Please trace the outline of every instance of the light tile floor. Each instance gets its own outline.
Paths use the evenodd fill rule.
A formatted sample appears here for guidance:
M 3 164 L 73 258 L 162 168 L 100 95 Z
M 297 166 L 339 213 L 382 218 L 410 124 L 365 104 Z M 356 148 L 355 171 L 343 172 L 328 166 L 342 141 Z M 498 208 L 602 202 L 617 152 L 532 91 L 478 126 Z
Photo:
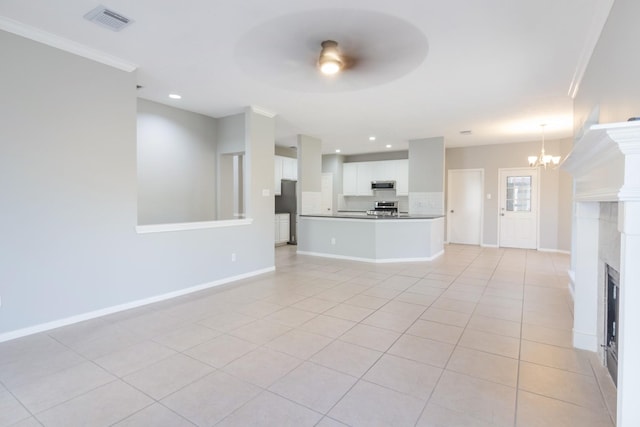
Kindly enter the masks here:
M 296 255 L 294 246 L 276 248 L 276 273 L 0 344 L 0 426 L 338 426 L 540 426 L 613 427 L 611 413 L 615 413 L 615 389 L 594 355 L 574 350 L 571 345 L 572 305 L 567 289 L 568 256 L 523 250 L 490 249 L 449 244 L 444 255 L 432 262 L 375 265 Z

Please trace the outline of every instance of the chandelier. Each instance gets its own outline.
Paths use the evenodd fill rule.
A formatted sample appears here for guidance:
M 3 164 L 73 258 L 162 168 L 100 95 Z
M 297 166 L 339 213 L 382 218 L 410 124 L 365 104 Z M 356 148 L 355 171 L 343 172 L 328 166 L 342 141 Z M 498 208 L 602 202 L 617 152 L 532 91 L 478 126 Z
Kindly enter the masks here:
M 528 156 L 528 162 L 530 167 L 543 167 L 546 169 L 547 165 L 552 164 L 555 166 L 559 164 L 561 156 L 556 156 L 550 155 L 545 153 L 545 136 L 544 129 L 547 124 L 541 124 L 542 132 L 542 142 L 541 151 L 539 156 Z

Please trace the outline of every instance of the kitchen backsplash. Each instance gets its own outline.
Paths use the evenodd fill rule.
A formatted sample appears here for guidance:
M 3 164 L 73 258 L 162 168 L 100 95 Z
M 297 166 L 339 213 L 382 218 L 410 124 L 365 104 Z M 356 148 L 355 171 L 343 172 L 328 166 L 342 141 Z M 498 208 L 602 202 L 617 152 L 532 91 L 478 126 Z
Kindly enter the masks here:
M 345 196 L 341 194 L 338 195 L 338 211 L 364 211 L 372 209 L 375 201 L 399 201 L 399 212 L 409 212 L 409 207 L 408 196 L 397 196 L 394 191 L 376 191 L 375 196 Z

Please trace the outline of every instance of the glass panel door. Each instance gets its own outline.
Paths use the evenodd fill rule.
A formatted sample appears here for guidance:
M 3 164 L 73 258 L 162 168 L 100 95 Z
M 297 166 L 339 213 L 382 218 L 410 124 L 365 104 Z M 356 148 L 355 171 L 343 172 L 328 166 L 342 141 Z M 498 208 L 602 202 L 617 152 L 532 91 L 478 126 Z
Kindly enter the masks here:
M 532 176 L 506 176 L 506 210 L 510 212 L 531 212 L 532 182 Z

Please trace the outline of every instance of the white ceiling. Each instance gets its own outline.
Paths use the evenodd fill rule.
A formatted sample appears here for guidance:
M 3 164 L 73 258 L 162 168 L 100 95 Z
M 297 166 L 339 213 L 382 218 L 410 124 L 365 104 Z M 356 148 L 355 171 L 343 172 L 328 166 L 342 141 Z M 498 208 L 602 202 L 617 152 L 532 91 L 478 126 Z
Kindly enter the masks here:
M 0 5 L 0 27 L 109 62 L 137 68 L 140 97 L 215 117 L 238 113 L 250 104 L 277 114 L 276 143 L 287 146 L 296 144 L 295 134 L 306 134 L 322 139 L 325 154 L 340 148 L 343 154 L 370 152 L 406 149 L 408 140 L 444 136 L 447 147 L 540 140 L 540 124 L 545 122 L 547 139 L 571 137 L 573 126 L 571 94 L 579 80 L 614 0 L 325 0 L 321 2 L 304 0 L 185 0 L 104 0 L 104 5 L 136 22 L 117 33 L 83 19 L 83 15 L 100 4 L 90 0 L 1 0 Z M 344 53 L 357 59 L 353 67 L 331 79 L 319 74 L 315 66 L 323 39 L 336 39 Z M 168 93 L 180 93 L 182 100 L 169 100 Z M 460 135 L 461 130 L 473 130 L 471 135 Z

